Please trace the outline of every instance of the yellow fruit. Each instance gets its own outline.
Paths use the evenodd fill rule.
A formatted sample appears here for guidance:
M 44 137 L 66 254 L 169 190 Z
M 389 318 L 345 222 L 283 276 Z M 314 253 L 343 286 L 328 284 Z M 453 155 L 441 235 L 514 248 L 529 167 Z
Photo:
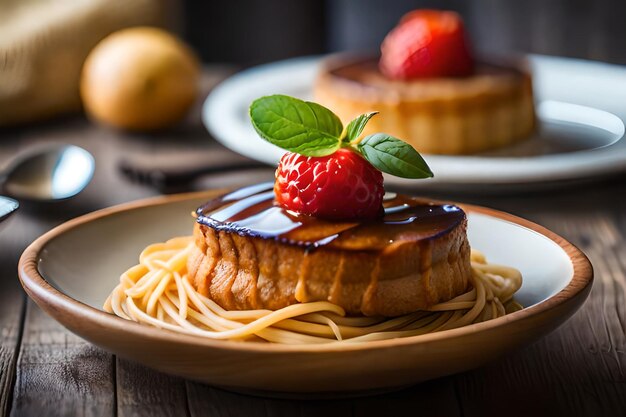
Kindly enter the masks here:
M 101 122 L 123 129 L 143 131 L 154 130 L 170 126 L 181 120 L 195 100 L 197 95 L 200 72 L 200 65 L 192 50 L 181 41 L 164 30 L 150 27 L 137 27 L 118 31 L 103 39 L 91 52 L 86 60 L 82 70 L 80 90 L 84 108 L 91 117 Z

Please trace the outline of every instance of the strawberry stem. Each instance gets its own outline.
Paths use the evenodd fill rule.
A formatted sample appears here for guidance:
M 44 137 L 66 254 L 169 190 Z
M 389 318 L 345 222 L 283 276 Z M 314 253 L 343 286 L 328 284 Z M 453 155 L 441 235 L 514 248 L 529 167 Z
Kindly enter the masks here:
M 363 137 L 358 137 L 349 142 L 349 146 L 354 148 L 355 147 L 362 141 Z

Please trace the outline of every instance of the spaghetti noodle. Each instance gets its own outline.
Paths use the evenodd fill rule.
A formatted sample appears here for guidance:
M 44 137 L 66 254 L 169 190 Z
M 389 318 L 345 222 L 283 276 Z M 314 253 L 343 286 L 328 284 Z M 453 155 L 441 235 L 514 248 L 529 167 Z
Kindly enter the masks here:
M 343 308 L 325 301 L 294 304 L 275 311 L 261 310 L 228 311 L 195 290 L 187 277 L 186 270 L 187 259 L 194 244 L 191 236 L 172 238 L 166 242 L 153 244 L 144 249 L 139 258 L 139 264 L 130 268 L 121 275 L 119 284 L 111 293 L 103 306 L 106 311 L 126 319 L 181 333 L 216 339 L 243 340 L 265 340 L 271 342 L 289 344 L 302 344 L 340 342 L 350 343 L 419 335 L 458 327 L 499 317 L 522 308 L 513 298 L 514 293 L 521 287 L 522 279 L 520 272 L 513 268 L 489 264 L 480 252 L 472 251 L 472 289 L 448 301 L 434 305 L 427 311 L 420 311 L 394 318 L 358 317 L 346 317 Z

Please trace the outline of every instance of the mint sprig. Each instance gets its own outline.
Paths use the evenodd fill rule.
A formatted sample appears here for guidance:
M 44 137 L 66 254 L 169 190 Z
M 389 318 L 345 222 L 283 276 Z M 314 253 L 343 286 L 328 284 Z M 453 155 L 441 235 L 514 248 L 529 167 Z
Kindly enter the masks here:
M 375 167 L 381 171 L 396 176 L 415 179 L 432 177 L 433 173 L 419 153 L 410 145 L 395 137 L 382 133 L 371 134 L 360 140 L 359 139 L 366 125 L 377 112 L 372 112 L 358 116 L 344 128 L 339 118 L 330 110 L 318 104 L 283 95 L 273 95 L 259 98 L 252 103 L 249 110 L 252 123 L 258 134 L 267 141 L 288 151 L 315 157 L 330 155 L 340 148 L 350 148 L 360 154 Z
M 311 102 L 307 102 L 284 95 L 272 95 L 255 100 L 250 107 L 250 116 L 255 129 L 263 139 L 286 150 L 308 156 L 324 156 L 334 153 L 340 146 L 341 142 L 339 138 L 343 129 L 341 121 L 333 112 L 322 106 Z
M 342 134 L 342 142 L 351 142 L 357 140 L 360 135 L 369 121 L 374 115 L 378 114 L 378 112 L 370 112 L 359 116 L 350 122 L 346 127 Z
M 432 172 L 420 154 L 409 144 L 389 135 L 382 133 L 377 133 L 368 136 L 358 143 L 357 148 L 362 155 L 373 165 L 380 170 L 395 176 L 406 178 L 426 178 L 434 176 Z

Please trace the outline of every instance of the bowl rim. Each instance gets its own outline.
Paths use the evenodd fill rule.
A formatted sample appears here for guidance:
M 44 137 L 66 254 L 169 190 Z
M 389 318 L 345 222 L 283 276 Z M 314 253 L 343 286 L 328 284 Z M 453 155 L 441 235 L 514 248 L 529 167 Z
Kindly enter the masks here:
M 383 349 L 401 346 L 430 343 L 443 339 L 461 337 L 473 333 L 478 333 L 505 326 L 554 309 L 574 298 L 587 295 L 593 280 L 593 268 L 588 258 L 582 251 L 562 237 L 544 227 L 523 218 L 498 210 L 470 204 L 457 204 L 469 213 L 477 213 L 515 224 L 548 238 L 563 249 L 573 266 L 573 274 L 568 284 L 557 293 L 532 306 L 498 318 L 453 329 L 408 337 L 358 343 L 336 343 L 305 345 L 301 344 L 293 345 L 256 342 L 241 342 L 226 340 L 219 340 L 178 333 L 126 320 L 86 304 L 64 293 L 47 282 L 38 269 L 39 255 L 49 242 L 68 231 L 90 222 L 124 212 L 151 206 L 159 206 L 196 199 L 213 197 L 229 190 L 220 189 L 153 197 L 129 202 L 105 208 L 74 218 L 55 227 L 32 242 L 24 251 L 18 263 L 18 273 L 20 281 L 26 292 L 34 301 L 46 311 L 59 311 L 97 325 L 102 329 L 125 333 L 151 341 L 232 351 L 244 351 L 260 353 L 335 352 L 350 352 Z

